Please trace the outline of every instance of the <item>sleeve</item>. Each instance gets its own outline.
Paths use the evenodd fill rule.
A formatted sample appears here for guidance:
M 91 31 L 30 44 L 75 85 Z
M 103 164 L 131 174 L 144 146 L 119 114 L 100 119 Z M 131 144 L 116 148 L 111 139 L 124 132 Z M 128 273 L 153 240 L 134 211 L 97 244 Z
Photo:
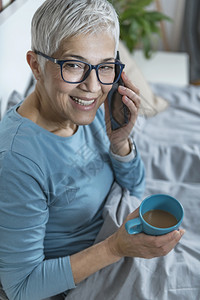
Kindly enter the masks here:
M 47 195 L 44 194 L 45 188 L 43 185 L 44 179 L 44 175 L 39 167 L 33 162 L 22 156 L 15 153 L 10 153 L 5 156 L 0 153 L 0 250 L 0 280 L 7 295 L 10 300 L 28 300 L 43 299 L 54 295 L 75 287 L 69 257 L 64 257 L 46 260 L 44 254 L 44 241 L 46 225 L 49 215 L 47 203 Z
M 131 153 L 127 156 L 123 157 L 118 157 L 110 152 L 110 157 L 112 165 L 114 172 L 115 179 L 122 187 L 127 189 L 129 190 L 131 195 L 136 197 L 141 198 L 144 192 L 145 186 L 145 168 L 142 160 L 136 146 L 132 141 L 133 144 Z
M 125 156 L 121 156 L 114 153 L 113 153 L 111 149 L 110 148 L 110 153 L 112 156 L 114 158 L 119 161 L 124 162 L 128 162 L 132 160 L 136 156 L 136 152 L 135 145 L 132 140 L 132 139 L 129 138 L 129 142 L 131 149 L 130 153 L 129 154 Z

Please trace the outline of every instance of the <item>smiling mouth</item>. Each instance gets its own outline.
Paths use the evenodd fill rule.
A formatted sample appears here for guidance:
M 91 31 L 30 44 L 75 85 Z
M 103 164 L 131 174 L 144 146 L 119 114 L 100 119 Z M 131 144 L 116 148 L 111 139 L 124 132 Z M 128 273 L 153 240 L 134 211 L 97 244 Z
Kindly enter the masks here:
M 79 98 L 73 97 L 71 95 L 72 100 L 79 104 L 84 106 L 88 106 L 94 103 L 95 101 L 95 99 L 89 100 L 84 100 Z

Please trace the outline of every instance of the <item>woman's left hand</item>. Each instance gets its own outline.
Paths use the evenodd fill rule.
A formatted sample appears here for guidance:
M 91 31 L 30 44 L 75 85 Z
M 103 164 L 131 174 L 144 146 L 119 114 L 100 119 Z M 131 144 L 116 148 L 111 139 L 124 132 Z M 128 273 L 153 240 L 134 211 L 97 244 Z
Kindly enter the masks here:
M 123 156 L 127 155 L 131 152 L 129 141 L 128 139 L 137 118 L 140 105 L 139 89 L 131 83 L 131 82 L 125 74 L 123 71 L 122 76 L 122 78 L 125 86 L 124 87 L 120 85 L 118 88 L 118 92 L 122 95 L 122 100 L 124 104 L 128 107 L 129 113 L 129 119 L 128 124 L 114 131 L 111 129 L 111 125 L 109 112 L 108 101 L 105 102 L 105 118 L 106 122 L 107 134 L 110 140 L 112 152 L 118 155 Z

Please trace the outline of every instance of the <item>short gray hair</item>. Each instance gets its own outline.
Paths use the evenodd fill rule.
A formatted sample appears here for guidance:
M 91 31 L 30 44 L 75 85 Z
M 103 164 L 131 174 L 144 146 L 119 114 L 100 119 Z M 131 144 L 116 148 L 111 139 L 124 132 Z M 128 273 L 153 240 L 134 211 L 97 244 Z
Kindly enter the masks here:
M 57 51 L 62 40 L 81 34 L 93 33 L 105 31 L 111 34 L 114 38 L 116 46 L 115 51 L 117 51 L 119 40 L 119 24 L 118 17 L 114 8 L 107 0 L 46 0 L 38 9 L 34 15 L 32 21 L 31 33 L 32 37 L 32 44 L 31 46 L 33 51 L 37 50 L 46 54 L 51 55 Z M 38 57 L 42 68 L 44 60 L 42 62 L 42 57 Z

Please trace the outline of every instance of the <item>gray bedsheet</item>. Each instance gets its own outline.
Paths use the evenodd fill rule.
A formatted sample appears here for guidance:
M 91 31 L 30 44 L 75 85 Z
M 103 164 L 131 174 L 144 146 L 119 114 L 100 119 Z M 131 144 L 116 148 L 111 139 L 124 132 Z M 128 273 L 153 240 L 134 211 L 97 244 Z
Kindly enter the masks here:
M 139 258 L 125 258 L 115 264 L 105 268 L 86 279 L 67 295 L 66 300 L 138 300 L 200 300 L 200 174 L 200 87 L 187 87 L 181 89 L 164 85 L 154 85 L 153 87 L 157 94 L 165 97 L 170 104 L 168 109 L 152 118 L 146 120 L 137 126 L 135 137 L 136 142 L 145 163 L 147 172 L 145 196 L 156 193 L 167 193 L 178 199 L 184 206 L 185 214 L 182 226 L 186 232 L 180 243 L 167 256 L 148 260 Z M 115 183 L 108 197 L 104 213 L 105 222 L 97 238 L 96 242 L 100 241 L 116 230 L 128 213 L 138 207 L 141 202 L 137 199 L 129 196 L 128 192 L 123 190 Z

